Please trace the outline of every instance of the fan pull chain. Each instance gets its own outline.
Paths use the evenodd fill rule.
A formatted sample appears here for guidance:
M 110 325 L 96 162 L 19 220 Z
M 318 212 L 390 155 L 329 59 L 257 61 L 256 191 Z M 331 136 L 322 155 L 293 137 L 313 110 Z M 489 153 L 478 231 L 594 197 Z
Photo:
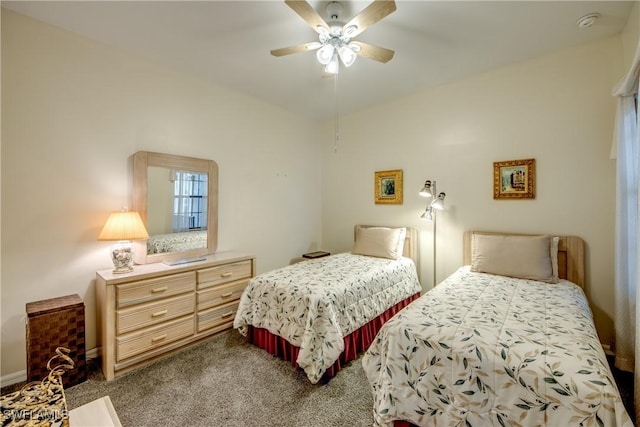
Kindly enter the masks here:
M 338 91 L 338 72 L 334 76 L 334 87 L 335 109 L 334 132 L 334 154 L 337 153 L 337 147 L 339 139 L 339 114 Z

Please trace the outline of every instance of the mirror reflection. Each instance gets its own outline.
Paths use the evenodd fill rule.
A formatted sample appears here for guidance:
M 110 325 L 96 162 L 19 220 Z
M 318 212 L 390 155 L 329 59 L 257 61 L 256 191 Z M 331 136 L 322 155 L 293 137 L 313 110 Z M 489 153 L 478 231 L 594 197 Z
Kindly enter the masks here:
M 173 252 L 180 252 L 207 247 L 208 185 L 208 173 L 155 166 L 148 166 L 147 171 L 147 180 L 148 184 L 147 195 L 147 229 L 150 237 L 147 243 L 147 254 L 155 254 Z
M 139 212 L 150 236 L 147 241 L 135 241 L 134 261 L 139 264 L 158 262 L 170 262 L 195 258 L 216 252 L 218 221 L 217 215 L 218 205 L 218 167 L 216 161 L 161 153 L 139 151 L 132 156 L 133 173 L 132 204 L 133 210 Z

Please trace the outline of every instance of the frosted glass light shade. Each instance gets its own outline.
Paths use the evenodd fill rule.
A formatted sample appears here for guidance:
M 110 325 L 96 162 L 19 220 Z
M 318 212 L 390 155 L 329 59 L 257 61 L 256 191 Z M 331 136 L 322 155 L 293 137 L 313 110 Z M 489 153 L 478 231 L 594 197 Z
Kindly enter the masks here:
M 332 59 L 334 55 L 334 50 L 335 50 L 334 46 L 330 44 L 326 44 L 321 48 L 317 51 L 316 55 L 319 62 L 323 65 L 327 65 Z
M 355 61 L 357 57 L 357 55 L 351 48 L 346 45 L 342 45 L 338 50 L 338 53 L 343 63 L 346 67 L 350 67 Z
M 325 66 L 325 70 L 327 73 L 334 74 L 338 74 L 339 72 L 339 64 L 338 55 L 334 54 L 329 63 Z
M 355 25 L 350 25 L 343 30 L 343 37 L 347 39 L 351 39 L 358 30 L 358 27 Z

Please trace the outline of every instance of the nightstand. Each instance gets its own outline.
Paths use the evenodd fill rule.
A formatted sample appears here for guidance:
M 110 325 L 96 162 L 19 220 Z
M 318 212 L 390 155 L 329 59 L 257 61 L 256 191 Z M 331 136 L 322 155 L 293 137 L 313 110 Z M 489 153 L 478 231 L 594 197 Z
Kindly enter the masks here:
M 302 257 L 308 259 L 313 259 L 325 257 L 330 255 L 330 253 L 329 252 L 321 251 L 313 251 L 315 252 L 311 252 L 303 254 Z

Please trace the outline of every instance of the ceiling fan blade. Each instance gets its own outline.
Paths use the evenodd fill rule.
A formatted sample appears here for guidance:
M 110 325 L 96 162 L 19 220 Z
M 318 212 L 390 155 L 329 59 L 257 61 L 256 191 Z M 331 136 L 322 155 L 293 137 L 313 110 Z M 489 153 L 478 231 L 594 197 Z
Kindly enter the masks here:
M 319 27 L 322 27 L 328 31 L 328 26 L 325 21 L 313 8 L 307 1 L 301 0 L 285 0 L 285 4 L 286 4 L 292 9 L 316 32 L 320 33 Z
M 355 51 L 357 54 L 367 58 L 375 60 L 379 62 L 385 63 L 392 59 L 394 55 L 394 51 L 388 49 L 373 45 L 357 41 L 352 41 L 348 44 L 355 45 L 360 49 Z
M 305 52 L 317 49 L 323 45 L 317 42 L 311 42 L 303 44 L 284 48 L 275 49 L 271 50 L 271 55 L 278 57 L 292 54 L 297 53 Z
M 365 29 L 379 21 L 396 10 L 396 5 L 394 0 L 375 0 L 347 23 L 343 28 L 348 28 L 352 26 L 356 26 L 356 29 L 349 32 L 350 37 L 352 38 L 363 32 Z

